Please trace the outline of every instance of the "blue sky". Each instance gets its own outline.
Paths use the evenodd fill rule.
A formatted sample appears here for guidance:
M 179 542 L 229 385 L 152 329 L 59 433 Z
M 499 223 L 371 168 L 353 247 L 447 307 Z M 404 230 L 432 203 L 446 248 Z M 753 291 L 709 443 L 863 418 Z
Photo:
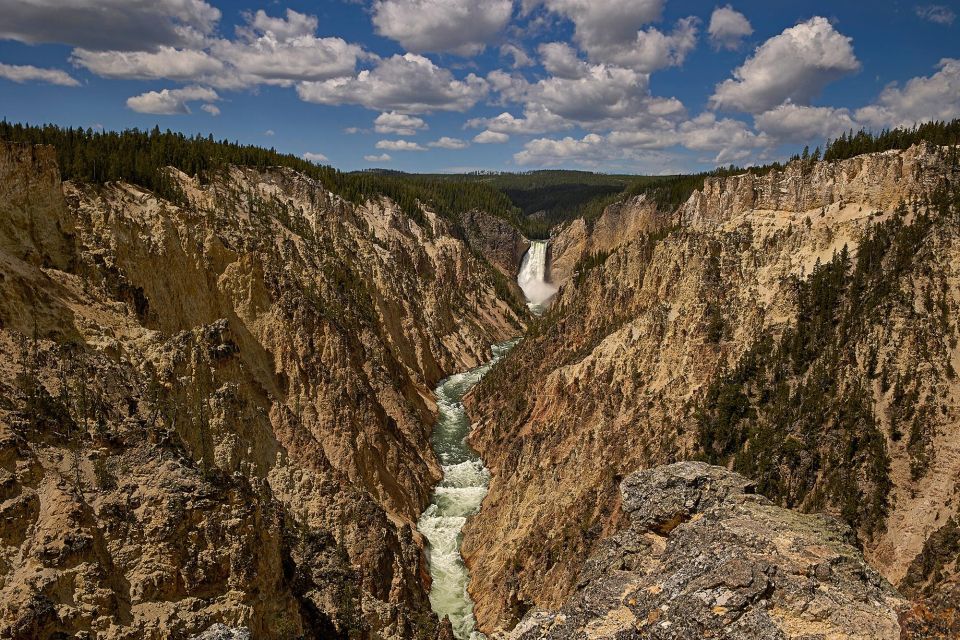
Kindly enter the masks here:
M 616 172 L 669 173 L 778 159 L 851 128 L 879 128 L 960 116 L 960 3 L 893 1 L 778 2 L 743 0 L 727 3 L 659 0 L 331 0 L 325 2 L 190 0 L 5 0 L 0 30 L 0 117 L 15 121 L 113 129 L 162 127 L 276 148 L 348 170 L 377 166 L 411 171 L 516 170 L 563 167 Z

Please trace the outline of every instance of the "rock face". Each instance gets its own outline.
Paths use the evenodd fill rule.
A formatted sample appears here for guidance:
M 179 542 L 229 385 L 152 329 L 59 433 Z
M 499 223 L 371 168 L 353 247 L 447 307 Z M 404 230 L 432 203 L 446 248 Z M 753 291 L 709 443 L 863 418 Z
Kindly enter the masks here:
M 628 476 L 621 485 L 622 507 L 630 519 L 629 526 L 604 542 L 586 563 L 574 593 L 556 612 L 531 611 L 506 638 L 521 640 L 592 638 L 725 638 L 732 639 L 821 638 L 900 639 L 899 615 L 907 605 L 895 590 L 868 565 L 852 543 L 853 531 L 830 516 L 796 514 L 752 493 L 752 481 L 722 468 L 690 461 L 651 469 Z
M 523 256 L 529 247 L 529 243 L 517 229 L 502 219 L 478 210 L 472 210 L 462 213 L 460 220 L 469 244 L 474 247 L 484 256 L 506 277 L 513 283 L 520 268 Z
M 2 144 L 0 155 L 0 636 L 18 638 L 84 634 L 101 638 L 163 638 L 248 631 L 252 637 L 434 637 L 439 622 L 429 609 L 421 544 L 412 527 L 441 471 L 428 443 L 434 408 L 429 391 L 440 377 L 488 360 L 490 344 L 520 333 L 523 320 L 497 293 L 496 275 L 439 217 L 425 211 L 422 227 L 386 200 L 354 206 L 293 171 L 233 168 L 203 183 L 174 172 L 184 198 L 171 203 L 128 183 L 61 184 L 51 148 Z
M 560 286 L 572 277 L 580 260 L 592 255 L 609 253 L 621 245 L 642 234 L 651 232 L 668 225 L 672 216 L 658 211 L 656 205 L 641 195 L 607 207 L 598 219 L 591 224 L 580 218 L 565 224 L 553 231 L 549 248 L 550 254 L 550 274 L 552 282 Z
M 792 509 L 837 515 L 855 528 L 868 560 L 897 587 L 919 557 L 944 568 L 933 583 L 947 580 L 955 564 L 925 543 L 957 513 L 956 478 L 960 476 L 960 386 L 956 381 L 960 303 L 960 201 L 943 189 L 960 183 L 960 171 L 948 150 L 921 145 L 905 151 L 876 154 L 834 163 L 795 163 L 776 173 L 711 180 L 676 212 L 645 222 L 603 251 L 563 285 L 550 311 L 466 400 L 475 424 L 472 441 L 492 471 L 489 495 L 465 532 L 464 551 L 472 572 L 471 590 L 482 630 L 511 629 L 530 608 L 558 609 L 574 591 L 585 558 L 623 523 L 618 487 L 622 478 L 638 469 L 699 457 L 730 467 L 757 481 L 759 492 Z M 552 249 L 561 253 L 569 231 L 560 231 Z

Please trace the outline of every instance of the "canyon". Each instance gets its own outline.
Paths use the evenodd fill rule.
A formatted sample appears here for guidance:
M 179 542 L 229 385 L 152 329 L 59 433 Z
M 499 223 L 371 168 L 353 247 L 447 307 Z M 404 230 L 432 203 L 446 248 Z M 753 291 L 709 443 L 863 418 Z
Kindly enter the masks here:
M 561 287 L 549 312 L 531 325 L 524 339 L 466 400 L 476 425 L 470 439 L 491 470 L 490 490 L 482 509 L 467 527 L 462 551 L 472 569 L 471 589 L 481 630 L 510 630 L 520 621 L 584 601 L 584 562 L 630 522 L 619 487 L 636 470 L 689 459 L 707 460 L 739 471 L 758 482 L 758 491 L 791 509 L 831 513 L 852 526 L 870 564 L 907 595 L 929 604 L 922 615 L 954 631 L 956 531 L 958 456 L 957 314 L 960 304 L 956 149 L 921 145 L 833 162 L 794 161 L 785 167 L 707 179 L 676 210 L 665 211 L 643 195 L 611 206 L 592 224 L 580 219 L 555 230 L 550 243 L 551 275 Z
M 174 198 L 132 182 L 63 180 L 54 148 L 0 141 L 0 636 L 15 638 L 440 638 L 777 637 L 899 638 L 957 631 L 959 433 L 960 208 L 956 151 L 927 144 L 829 162 L 797 160 L 785 166 L 706 178 L 676 207 L 647 194 L 625 195 L 594 219 L 574 218 L 554 227 L 548 239 L 527 239 L 514 222 L 476 207 L 452 214 L 382 196 L 352 201 L 290 166 L 231 166 L 199 176 L 165 167 Z
M 247 629 L 256 637 L 433 637 L 439 624 L 430 607 L 422 539 L 414 527 L 442 470 L 428 443 L 436 403 L 430 389 L 444 376 L 488 361 L 491 345 L 517 335 L 524 326 L 523 304 L 497 296 L 497 270 L 429 210 L 419 225 L 386 199 L 353 206 L 294 170 L 233 167 L 204 183 L 170 168 L 187 204 L 173 203 L 131 183 L 62 183 L 52 148 L 3 143 L 0 147 L 0 350 L 0 438 L 2 531 L 0 537 L 0 636 L 28 638 L 84 633 L 103 638 L 183 638 L 218 624 Z

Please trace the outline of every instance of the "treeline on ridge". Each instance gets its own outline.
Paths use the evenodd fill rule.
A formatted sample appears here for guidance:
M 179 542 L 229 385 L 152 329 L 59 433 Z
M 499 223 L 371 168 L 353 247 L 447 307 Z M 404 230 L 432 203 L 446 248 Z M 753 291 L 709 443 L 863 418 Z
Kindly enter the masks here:
M 274 150 L 196 135 L 190 136 L 168 130 L 163 132 L 157 127 L 148 132 L 135 129 L 114 132 L 75 128 L 63 128 L 53 125 L 35 126 L 9 123 L 5 120 L 0 123 L 0 141 L 50 145 L 55 147 L 62 178 L 100 184 L 110 181 L 121 180 L 136 184 L 174 202 L 183 202 L 183 193 L 163 169 L 172 166 L 203 181 L 232 165 L 253 167 L 262 170 L 272 167 L 288 167 L 318 181 L 328 190 L 355 204 L 381 196 L 391 198 L 411 218 L 423 222 L 419 202 L 447 218 L 454 219 L 463 211 L 480 209 L 504 219 L 523 229 L 524 218 L 505 194 L 483 182 L 459 183 L 432 179 L 428 177 L 365 172 L 345 173 L 328 166 L 320 166 L 293 155 Z

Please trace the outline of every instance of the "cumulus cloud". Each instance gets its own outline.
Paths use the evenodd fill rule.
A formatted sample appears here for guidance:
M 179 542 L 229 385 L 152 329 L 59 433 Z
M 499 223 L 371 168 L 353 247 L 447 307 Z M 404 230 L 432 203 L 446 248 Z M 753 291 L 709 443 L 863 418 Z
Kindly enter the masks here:
M 316 16 L 301 13 L 288 8 L 284 18 L 271 17 L 262 9 L 253 13 L 247 12 L 243 14 L 247 24 L 246 26 L 238 26 L 236 30 L 240 37 L 246 39 L 256 39 L 260 34 L 269 33 L 279 40 L 290 40 L 305 36 L 313 35 L 318 27 L 319 22 Z
M 456 138 L 445 136 L 435 141 L 428 143 L 428 146 L 432 148 L 438 148 L 450 150 L 457 150 L 469 147 L 469 143 L 463 140 Z
M 163 46 L 154 51 L 94 51 L 78 48 L 73 51 L 70 60 L 74 65 L 85 68 L 98 76 L 114 79 L 158 79 L 162 78 L 181 81 L 194 79 L 221 72 L 224 67 L 223 63 L 202 51 Z
M 404 140 L 381 140 L 376 143 L 376 149 L 395 151 L 426 151 L 427 149 L 416 142 Z
M 736 50 L 741 46 L 743 39 L 752 35 L 753 29 L 748 19 L 741 13 L 735 10 L 729 4 L 723 7 L 716 8 L 712 13 L 708 29 L 709 37 L 712 44 L 718 49 Z
M 501 57 L 507 57 L 512 58 L 512 66 L 514 69 L 532 66 L 534 61 L 523 47 L 513 44 L 505 44 L 500 47 L 500 53 Z
M 10 39 L 31 44 L 44 43 L 61 43 L 93 50 L 151 50 L 159 46 L 195 46 L 214 31 L 221 16 L 220 10 L 203 0 L 52 0 L 6 0 L 3 4 L 3 18 L 0 22 L 0 39 Z
M 468 120 L 466 126 L 470 128 L 482 128 L 495 132 L 507 134 L 536 134 L 572 128 L 574 124 L 550 112 L 541 106 L 534 105 L 525 109 L 523 117 L 519 118 L 508 112 L 504 112 L 493 118 L 476 118 Z
M 805 106 L 790 104 L 783 104 L 769 111 L 754 116 L 755 127 L 760 131 L 778 141 L 800 143 L 817 142 L 830 138 L 835 138 L 849 129 L 859 128 L 847 109 L 843 108 Z
M 572 21 L 574 25 L 574 40 L 592 62 L 626 66 L 642 72 L 649 72 L 666 67 L 682 64 L 686 56 L 696 45 L 699 20 L 692 16 L 678 21 L 670 34 L 653 27 L 642 28 L 647 24 L 659 19 L 663 6 L 662 0 L 608 0 L 602 3 L 591 0 L 542 0 L 542 2 L 528 2 L 524 4 L 528 9 L 537 4 L 543 4 L 547 9 Z
M 461 55 L 474 55 L 482 51 L 508 23 L 513 11 L 513 0 L 487 0 L 480 2 L 473 0 L 377 0 L 373 6 L 373 24 L 379 34 L 397 41 L 409 51 L 416 53 L 431 52 L 451 52 Z
M 363 160 L 370 162 L 388 162 L 392 160 L 392 158 L 388 153 L 384 153 L 379 155 L 365 155 Z
M 236 89 L 264 84 L 290 86 L 296 81 L 318 81 L 352 74 L 359 60 L 369 56 L 362 48 L 337 37 L 317 38 L 313 34 L 317 26 L 317 18 L 287 9 L 285 18 L 272 17 L 261 11 L 243 14 L 247 24 L 237 28 L 238 39 L 206 38 L 199 48 L 180 48 L 164 45 L 148 49 L 126 51 L 113 49 L 102 50 L 79 47 L 72 52 L 71 62 L 100 76 L 115 79 L 163 79 L 207 85 L 227 89 Z
M 594 50 L 631 42 L 635 39 L 638 31 L 642 26 L 659 19 L 663 8 L 663 0 L 608 0 L 601 2 L 594 0 L 542 0 L 542 4 L 550 10 L 563 16 L 572 21 L 575 27 L 574 38 L 581 48 L 589 53 Z M 539 3 L 527 2 L 527 8 Z
M 17 83 L 34 82 L 40 82 L 63 86 L 79 86 L 79 82 L 67 73 L 59 69 L 41 68 L 30 65 L 8 65 L 0 62 L 0 77 Z
M 423 119 L 414 116 L 398 113 L 394 111 L 381 113 L 374 121 L 375 131 L 382 134 L 391 134 L 403 136 L 409 136 L 414 135 L 420 130 L 427 129 L 428 125 Z
M 233 70 L 234 78 L 223 79 L 223 84 L 232 82 L 242 85 L 263 83 L 289 86 L 295 81 L 318 81 L 352 74 L 359 59 L 368 56 L 361 47 L 337 37 L 314 37 L 318 18 L 287 9 L 285 18 L 270 17 L 261 10 L 254 14 L 246 14 L 247 26 L 238 29 L 239 40 L 220 39 L 213 42 L 210 48 L 213 55 L 228 64 Z
M 541 57 L 541 62 L 545 69 L 551 76 L 564 79 L 575 79 L 585 77 L 590 71 L 588 63 L 580 58 L 576 50 L 566 43 L 558 42 L 541 44 L 538 50 Z
M 595 46 L 587 51 L 591 60 L 628 67 L 645 73 L 649 73 L 666 67 L 682 65 L 687 55 L 696 47 L 698 30 L 700 22 L 697 17 L 687 17 L 678 21 L 674 29 L 669 33 L 664 33 L 654 27 L 638 30 L 633 41 L 600 46 Z
M 510 138 L 508 134 L 487 130 L 486 130 L 474 136 L 473 141 L 479 144 L 500 144 L 508 142 Z
M 864 123 L 878 128 L 883 127 L 910 126 L 921 121 L 934 120 L 948 120 L 960 116 L 960 59 L 943 58 L 937 66 L 938 71 L 929 77 L 915 77 L 908 81 L 902 88 L 896 84 L 887 85 L 875 103 L 856 111 L 856 118 Z
M 221 111 L 216 105 L 208 104 L 210 103 L 201 105 L 201 110 L 202 110 L 215 117 L 220 115 Z
M 328 162 L 328 157 L 321 153 L 307 152 L 301 155 L 303 159 L 316 164 Z
M 522 150 L 514 155 L 515 162 L 520 165 L 557 166 L 572 160 L 582 164 L 589 164 L 594 161 L 606 158 L 604 138 L 597 134 L 589 134 L 581 139 L 574 138 L 569 136 L 559 139 L 541 138 L 529 141 Z
M 150 91 L 127 99 L 126 103 L 129 108 L 140 113 L 164 115 L 189 114 L 190 110 L 187 103 L 195 101 L 211 102 L 219 100 L 218 94 L 213 89 L 197 86 L 191 86 L 180 89 L 165 89 L 161 91 Z
M 472 73 L 462 80 L 457 80 L 449 70 L 439 67 L 427 58 L 416 54 L 408 53 L 380 60 L 375 69 L 362 71 L 356 76 L 337 78 L 321 82 L 305 82 L 298 85 L 297 90 L 301 99 L 310 102 L 333 105 L 342 104 L 355 104 L 378 110 L 392 110 L 410 113 L 423 113 L 437 110 L 464 111 L 473 107 L 488 91 L 488 83 Z
M 932 4 L 930 5 L 916 6 L 915 11 L 918 17 L 928 21 L 947 26 L 952 25 L 956 17 L 955 12 L 947 6 Z
M 821 92 L 826 85 L 845 75 L 859 70 L 860 64 L 854 53 L 850 39 L 836 31 L 826 18 L 816 17 L 799 24 L 768 40 L 741 66 L 733 72 L 733 78 L 718 84 L 710 101 L 712 108 L 736 110 L 757 113 L 766 111 L 788 100 L 798 104 L 806 104 Z
M 712 113 L 708 112 L 681 124 L 679 128 L 680 140 L 685 147 L 699 151 L 717 152 L 712 161 L 719 164 L 741 161 L 750 156 L 753 150 L 770 145 L 771 141 L 766 135 L 754 133 L 746 124 L 738 120 L 727 118 L 719 119 Z

